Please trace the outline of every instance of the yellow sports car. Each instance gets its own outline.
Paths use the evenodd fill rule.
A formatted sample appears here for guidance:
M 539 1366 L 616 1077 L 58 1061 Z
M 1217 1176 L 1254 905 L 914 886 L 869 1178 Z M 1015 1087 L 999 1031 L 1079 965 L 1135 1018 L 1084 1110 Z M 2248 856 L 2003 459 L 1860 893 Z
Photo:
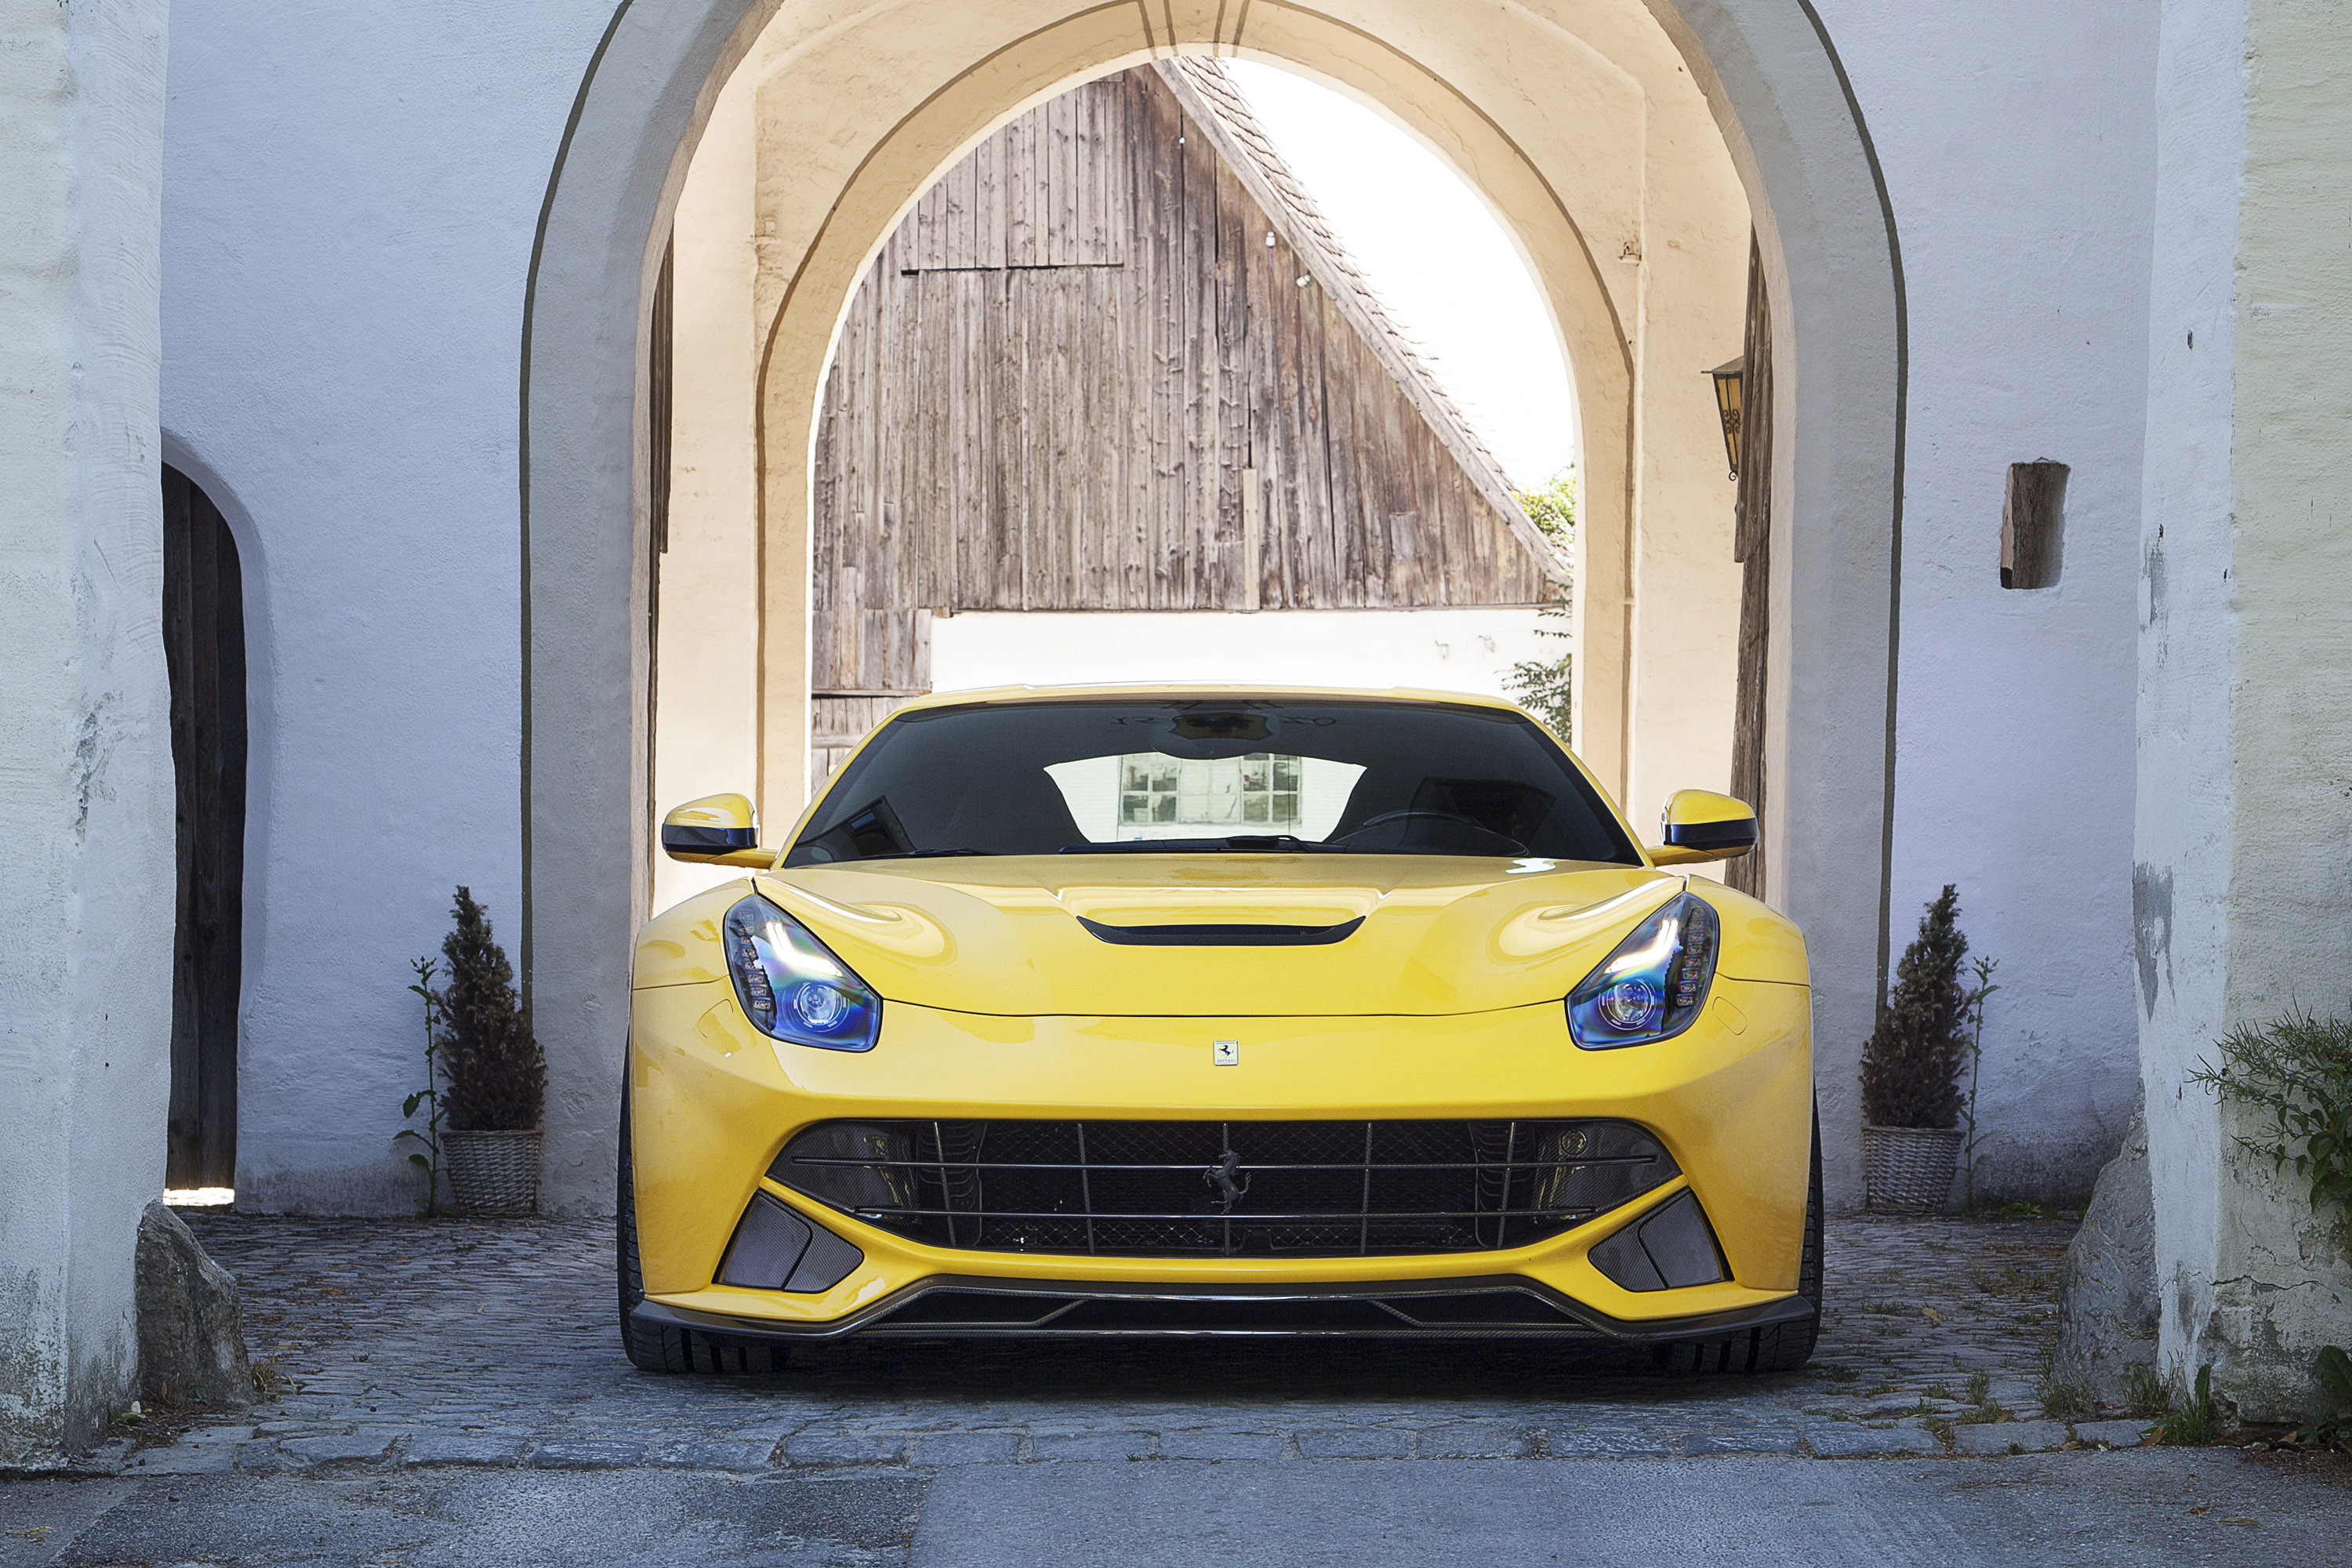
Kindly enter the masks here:
M 1660 846 L 1644 850 L 1586 769 L 1521 709 L 1477 697 L 1299 689 L 1024 689 L 924 699 L 885 721 L 833 777 L 782 847 L 761 848 L 747 800 L 718 795 L 672 812 L 662 832 L 667 854 L 751 870 L 652 920 L 637 942 L 620 1152 L 618 1256 L 624 1344 L 637 1366 L 667 1372 L 770 1367 L 790 1344 L 836 1336 L 1248 1334 L 1579 1337 L 1644 1343 L 1671 1369 L 1764 1371 L 1801 1366 L 1814 1344 L 1822 1255 L 1806 952 L 1796 928 L 1757 900 L 1666 868 L 1744 853 L 1757 831 L 1746 805 L 1694 790 L 1668 803 Z

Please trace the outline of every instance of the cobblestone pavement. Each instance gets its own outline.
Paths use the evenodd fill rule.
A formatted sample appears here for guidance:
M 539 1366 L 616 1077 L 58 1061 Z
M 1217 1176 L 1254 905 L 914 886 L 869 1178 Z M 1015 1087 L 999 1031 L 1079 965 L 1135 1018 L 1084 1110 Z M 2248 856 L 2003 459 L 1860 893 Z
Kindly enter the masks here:
M 635 1372 L 617 1348 L 609 1224 L 589 1221 L 351 1221 L 192 1215 L 205 1247 L 240 1279 L 253 1353 L 282 1380 L 274 1400 L 129 1458 L 132 1471 L 173 1474 L 358 1466 L 674 1467 L 729 1471 L 1095 1458 L 1523 1458 L 1771 1453 L 1843 1457 L 2001 1454 L 2140 1441 L 2138 1423 L 2044 1420 L 2036 1384 L 2054 1329 L 2055 1277 L 2070 1225 L 1854 1216 L 1829 1226 L 1829 1305 L 1820 1352 L 1805 1372 L 1762 1378 L 1673 1379 L 1654 1374 L 1626 1352 L 1494 1342 L 846 1343 L 813 1350 L 784 1374 L 667 1378 Z

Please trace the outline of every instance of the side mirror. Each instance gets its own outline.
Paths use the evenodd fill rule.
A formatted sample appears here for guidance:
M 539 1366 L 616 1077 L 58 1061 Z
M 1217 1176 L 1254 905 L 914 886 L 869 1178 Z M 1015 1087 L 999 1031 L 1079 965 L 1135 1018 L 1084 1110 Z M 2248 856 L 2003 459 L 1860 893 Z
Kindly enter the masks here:
M 661 847 L 671 858 L 684 862 L 770 868 L 776 858 L 776 850 L 759 848 L 755 810 L 749 798 L 738 793 L 703 797 L 675 808 L 665 817 L 661 832 Z
M 1752 850 L 1758 840 L 1758 826 L 1752 807 L 1736 798 L 1707 791 L 1685 788 L 1669 798 L 1662 814 L 1662 846 L 1648 849 L 1653 863 L 1661 866 L 1690 864 L 1735 858 Z

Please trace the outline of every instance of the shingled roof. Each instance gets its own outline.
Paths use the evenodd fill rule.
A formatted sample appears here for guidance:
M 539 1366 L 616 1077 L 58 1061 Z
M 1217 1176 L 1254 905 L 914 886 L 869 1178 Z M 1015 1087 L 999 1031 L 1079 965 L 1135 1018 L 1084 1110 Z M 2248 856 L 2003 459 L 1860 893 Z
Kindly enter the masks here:
M 1196 121 L 1307 271 L 1368 344 L 1482 497 L 1504 520 L 1555 581 L 1567 581 L 1567 566 L 1551 542 L 1528 517 L 1501 466 L 1445 390 L 1418 349 L 1392 317 L 1311 195 L 1257 120 L 1237 84 L 1216 58 L 1185 57 L 1154 63 L 1188 117 Z

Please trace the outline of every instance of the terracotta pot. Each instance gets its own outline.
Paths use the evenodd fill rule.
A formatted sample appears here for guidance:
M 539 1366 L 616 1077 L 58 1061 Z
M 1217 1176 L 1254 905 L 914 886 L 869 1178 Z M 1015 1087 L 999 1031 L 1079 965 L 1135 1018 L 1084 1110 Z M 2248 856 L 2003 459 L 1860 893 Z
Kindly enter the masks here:
M 534 1214 L 541 1163 L 541 1131 L 444 1131 L 441 1143 L 444 1164 L 457 1213 L 467 1215 L 509 1217 Z
M 1874 1211 L 1900 1214 L 1924 1214 L 1942 1211 L 1948 1198 L 1965 1134 L 1959 1130 L 1866 1126 L 1863 1129 L 1868 1206 Z

